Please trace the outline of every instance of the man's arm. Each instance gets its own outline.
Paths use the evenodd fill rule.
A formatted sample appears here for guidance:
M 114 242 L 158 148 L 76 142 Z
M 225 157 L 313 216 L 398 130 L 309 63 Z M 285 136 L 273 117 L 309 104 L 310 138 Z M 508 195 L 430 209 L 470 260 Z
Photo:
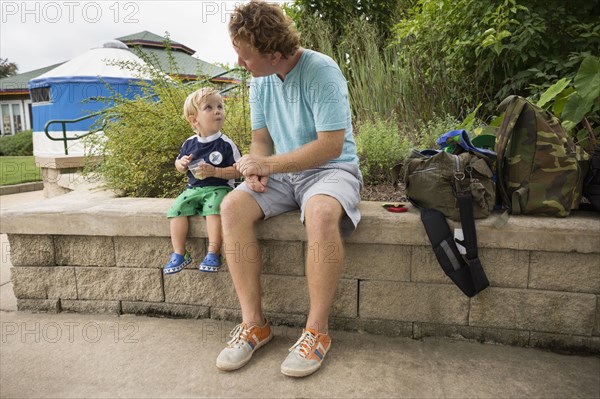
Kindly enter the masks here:
M 265 192 L 268 180 L 268 175 L 260 175 L 254 172 L 262 170 L 261 166 L 255 168 L 256 164 L 255 159 L 262 159 L 271 156 L 274 152 L 274 144 L 267 128 L 263 126 L 263 128 L 252 131 L 252 141 L 250 147 L 250 154 L 240 158 L 234 166 L 244 177 L 246 186 L 256 192 Z
M 252 131 L 252 139 L 250 147 L 250 155 L 258 157 L 266 157 L 270 156 L 274 154 L 274 145 L 271 137 L 266 127 L 260 129 Z
M 289 153 L 277 155 L 271 155 L 273 146 L 272 142 L 265 128 L 260 130 L 253 132 L 253 141 L 250 154 L 243 157 L 237 162 L 237 168 L 246 176 L 254 175 L 261 176 L 266 176 L 270 174 L 296 172 L 314 168 L 324 164 L 340 156 L 342 152 L 345 138 L 345 130 L 317 132 L 317 139 L 304 145 L 296 150 Z M 270 142 L 270 154 L 266 149 L 264 138 L 262 134 L 263 129 L 265 131 Z M 259 138 L 256 143 L 255 148 L 255 138 Z M 254 135 L 258 132 L 258 137 Z

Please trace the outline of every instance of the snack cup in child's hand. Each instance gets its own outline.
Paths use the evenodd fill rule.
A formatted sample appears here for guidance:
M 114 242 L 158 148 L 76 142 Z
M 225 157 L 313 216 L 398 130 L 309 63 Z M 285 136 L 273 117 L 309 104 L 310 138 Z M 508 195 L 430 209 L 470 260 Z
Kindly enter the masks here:
M 195 178 L 199 179 L 199 178 L 195 173 L 195 169 L 202 164 L 203 164 L 207 163 L 202 159 L 197 160 L 193 161 L 189 164 L 188 168 L 194 176 Z

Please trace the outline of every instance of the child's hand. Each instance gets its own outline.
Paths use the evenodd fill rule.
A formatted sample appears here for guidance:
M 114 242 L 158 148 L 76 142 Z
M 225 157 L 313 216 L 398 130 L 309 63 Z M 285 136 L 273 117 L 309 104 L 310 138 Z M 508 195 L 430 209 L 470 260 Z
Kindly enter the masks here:
M 180 166 L 184 169 L 188 169 L 188 167 L 190 163 L 192 160 L 192 154 L 188 155 L 186 155 L 180 158 L 179 160 Z
M 193 172 L 196 177 L 197 178 L 201 180 L 206 179 L 206 178 L 215 176 L 216 168 L 212 165 L 208 163 L 200 163 Z

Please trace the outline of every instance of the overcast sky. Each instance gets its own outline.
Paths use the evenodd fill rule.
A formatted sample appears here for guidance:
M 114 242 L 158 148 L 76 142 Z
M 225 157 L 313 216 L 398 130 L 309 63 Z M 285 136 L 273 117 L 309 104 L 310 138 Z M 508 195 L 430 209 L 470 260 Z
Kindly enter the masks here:
M 247 1 L 201 1 L 197 0 L 181 1 L 44 1 L 8 1 L 0 0 L 0 57 L 16 63 L 21 73 L 69 60 L 105 41 L 146 30 L 161 36 L 169 32 L 171 39 L 196 50 L 196 56 L 206 61 L 226 63 L 233 67 L 236 61 L 236 56 L 231 46 L 227 30 L 227 23 L 230 13 L 238 3 Z

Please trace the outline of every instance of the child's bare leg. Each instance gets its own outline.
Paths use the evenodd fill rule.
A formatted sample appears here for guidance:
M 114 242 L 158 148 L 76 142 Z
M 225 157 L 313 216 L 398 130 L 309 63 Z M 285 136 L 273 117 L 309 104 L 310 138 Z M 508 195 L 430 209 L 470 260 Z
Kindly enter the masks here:
M 185 249 L 186 239 L 188 231 L 188 220 L 187 216 L 180 216 L 171 218 L 170 223 L 170 227 L 171 239 L 173 247 L 174 252 L 181 255 L 185 255 Z
M 219 255 L 221 250 L 222 241 L 221 219 L 220 215 L 206 215 L 206 221 L 208 237 L 209 241 L 208 246 L 208 251 Z

